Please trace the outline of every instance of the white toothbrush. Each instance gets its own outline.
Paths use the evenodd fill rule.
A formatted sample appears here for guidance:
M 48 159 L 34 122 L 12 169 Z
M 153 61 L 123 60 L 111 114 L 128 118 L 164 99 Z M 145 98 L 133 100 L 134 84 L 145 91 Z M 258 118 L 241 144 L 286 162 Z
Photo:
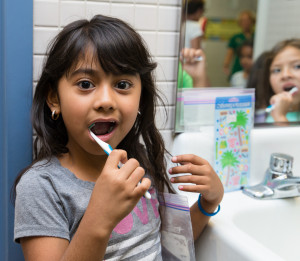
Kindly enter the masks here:
M 269 105 L 265 110 L 268 114 L 269 113 L 275 108 L 275 104 L 271 104 L 273 105 Z M 296 93 L 294 92 L 298 91 L 298 88 L 297 87 L 293 87 L 289 92 L 291 94 Z
M 107 143 L 98 138 L 91 130 L 92 129 L 89 129 L 90 133 L 93 138 L 104 151 L 108 156 L 113 150 L 111 146 Z M 147 190 L 144 195 L 146 199 L 151 199 L 151 195 Z M 121 164 L 119 164 L 118 166 L 120 169 L 121 165 Z M 93 125 L 90 127 L 91 128 Z M 140 182 L 139 183 L 140 185 Z

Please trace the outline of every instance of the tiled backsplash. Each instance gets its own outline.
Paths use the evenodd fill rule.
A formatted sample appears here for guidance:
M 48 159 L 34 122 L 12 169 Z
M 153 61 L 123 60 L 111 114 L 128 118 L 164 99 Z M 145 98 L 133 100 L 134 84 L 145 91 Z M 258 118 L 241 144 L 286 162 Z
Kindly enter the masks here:
M 57 33 L 60 29 L 68 23 L 75 20 L 85 18 L 89 19 L 96 14 L 110 15 L 124 20 L 130 24 L 141 34 L 148 46 L 151 53 L 158 64 L 156 75 L 157 85 L 159 89 L 164 95 L 168 118 L 166 118 L 163 107 L 158 106 L 157 111 L 157 123 L 164 138 L 168 149 L 170 149 L 173 141 L 172 136 L 172 129 L 174 125 L 174 119 L 177 67 L 177 61 L 179 38 L 181 0 L 92 0 L 34 0 L 34 62 L 33 78 L 35 83 L 37 81 L 41 71 L 48 43 Z

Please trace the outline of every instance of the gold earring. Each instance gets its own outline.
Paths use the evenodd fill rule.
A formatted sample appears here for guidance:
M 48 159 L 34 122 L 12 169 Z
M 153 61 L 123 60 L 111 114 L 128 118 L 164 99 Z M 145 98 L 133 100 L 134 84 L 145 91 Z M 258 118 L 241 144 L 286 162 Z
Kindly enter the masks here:
M 53 110 L 52 113 L 51 117 L 53 121 L 54 119 L 55 121 L 59 118 L 59 114 L 60 113 L 56 114 L 56 110 Z

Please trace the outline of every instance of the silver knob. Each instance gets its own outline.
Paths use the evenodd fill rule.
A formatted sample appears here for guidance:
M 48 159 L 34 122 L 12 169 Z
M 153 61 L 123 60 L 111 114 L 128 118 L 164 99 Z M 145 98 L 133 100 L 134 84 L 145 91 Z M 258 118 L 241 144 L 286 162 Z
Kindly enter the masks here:
M 289 155 L 285 154 L 277 153 L 272 153 L 271 156 L 270 163 L 270 167 L 271 171 L 277 172 L 285 174 L 288 174 L 292 172 L 293 161 L 293 157 Z

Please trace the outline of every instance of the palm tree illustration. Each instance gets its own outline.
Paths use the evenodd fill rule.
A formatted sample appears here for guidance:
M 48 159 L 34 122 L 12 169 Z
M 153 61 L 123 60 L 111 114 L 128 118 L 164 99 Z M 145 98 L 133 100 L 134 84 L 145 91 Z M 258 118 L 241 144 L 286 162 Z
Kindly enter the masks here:
M 226 180 L 225 186 L 228 186 L 229 180 L 230 175 L 231 167 L 235 167 L 236 165 L 240 163 L 232 151 L 227 151 L 222 154 L 221 162 L 223 170 L 224 169 L 227 167 L 228 172 Z
M 241 127 L 245 128 L 248 121 L 248 117 L 246 113 L 247 112 L 241 111 L 237 111 L 237 115 L 236 120 L 235 122 L 231 122 L 229 123 L 230 125 L 233 129 L 237 128 L 238 130 L 238 134 L 239 142 L 240 146 L 242 146 L 241 131 Z

